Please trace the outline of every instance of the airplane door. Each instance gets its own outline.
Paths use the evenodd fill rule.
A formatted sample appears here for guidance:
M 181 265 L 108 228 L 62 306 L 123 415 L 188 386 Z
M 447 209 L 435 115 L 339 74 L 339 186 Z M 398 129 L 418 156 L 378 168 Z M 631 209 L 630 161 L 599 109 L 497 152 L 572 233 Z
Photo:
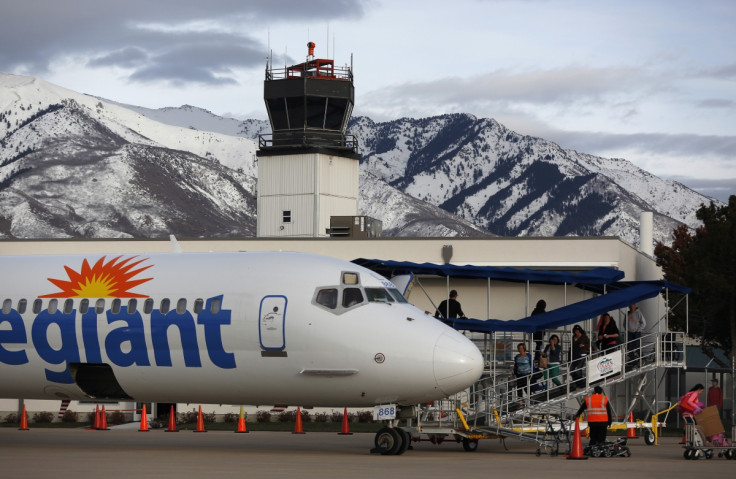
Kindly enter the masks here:
M 270 295 L 262 298 L 259 311 L 259 336 L 262 349 L 272 351 L 283 351 L 285 348 L 285 322 L 286 308 L 288 302 L 286 296 L 276 295 Z

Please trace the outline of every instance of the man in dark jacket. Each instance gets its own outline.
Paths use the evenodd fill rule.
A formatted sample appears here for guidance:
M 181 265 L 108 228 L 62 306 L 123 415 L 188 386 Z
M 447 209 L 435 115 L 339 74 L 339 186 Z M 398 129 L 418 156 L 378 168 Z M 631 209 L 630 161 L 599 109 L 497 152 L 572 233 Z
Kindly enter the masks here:
M 462 309 L 460 304 L 456 299 L 458 295 L 457 290 L 451 290 L 449 296 L 449 300 L 443 300 L 439 305 L 434 316 L 437 318 L 464 318 L 466 317 Z

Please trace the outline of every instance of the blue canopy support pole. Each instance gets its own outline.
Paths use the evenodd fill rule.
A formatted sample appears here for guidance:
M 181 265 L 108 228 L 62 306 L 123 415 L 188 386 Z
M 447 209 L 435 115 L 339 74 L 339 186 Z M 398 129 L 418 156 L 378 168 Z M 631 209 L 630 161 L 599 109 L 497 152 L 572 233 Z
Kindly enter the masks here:
M 525 317 L 529 317 L 530 313 L 529 309 L 530 303 L 530 281 L 526 279 L 525 286 L 526 301 L 525 310 Z M 530 339 L 530 333 L 526 332 L 523 335 L 523 341 L 527 346 L 527 351 L 533 350 L 532 347 L 532 342 Z
M 486 349 L 487 352 L 490 348 L 492 356 L 489 360 L 491 366 L 490 368 L 493 377 L 495 377 L 496 371 L 496 349 L 495 332 L 493 332 L 489 335 L 488 333 L 484 333 L 485 340 L 489 340 L 489 336 L 492 343 L 491 347 Z M 491 317 L 491 302 L 490 295 L 491 289 L 490 276 L 487 280 L 487 314 L 486 316 L 489 320 Z
M 449 308 L 450 304 L 449 300 L 450 286 L 450 277 L 449 274 L 446 278 L 446 294 L 445 298 L 446 302 L 446 307 L 445 318 L 449 320 Z

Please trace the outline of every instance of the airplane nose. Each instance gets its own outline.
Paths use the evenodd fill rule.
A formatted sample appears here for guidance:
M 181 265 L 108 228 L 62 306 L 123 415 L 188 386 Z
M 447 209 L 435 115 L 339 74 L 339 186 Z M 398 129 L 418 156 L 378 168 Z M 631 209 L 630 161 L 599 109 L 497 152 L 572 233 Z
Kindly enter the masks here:
M 435 345 L 433 362 L 435 379 L 438 387 L 442 392 L 449 396 L 468 387 L 481 377 L 484 365 L 481 351 L 467 338 L 459 333 L 453 331 L 443 333 L 438 339 Z

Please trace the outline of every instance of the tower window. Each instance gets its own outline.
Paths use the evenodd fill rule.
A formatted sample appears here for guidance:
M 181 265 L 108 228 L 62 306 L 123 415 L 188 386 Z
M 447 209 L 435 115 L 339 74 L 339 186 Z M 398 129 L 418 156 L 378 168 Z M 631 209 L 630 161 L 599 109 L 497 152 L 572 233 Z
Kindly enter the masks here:
M 282 216 L 282 222 L 287 223 L 291 223 L 292 218 L 291 214 L 291 210 L 284 210 Z

